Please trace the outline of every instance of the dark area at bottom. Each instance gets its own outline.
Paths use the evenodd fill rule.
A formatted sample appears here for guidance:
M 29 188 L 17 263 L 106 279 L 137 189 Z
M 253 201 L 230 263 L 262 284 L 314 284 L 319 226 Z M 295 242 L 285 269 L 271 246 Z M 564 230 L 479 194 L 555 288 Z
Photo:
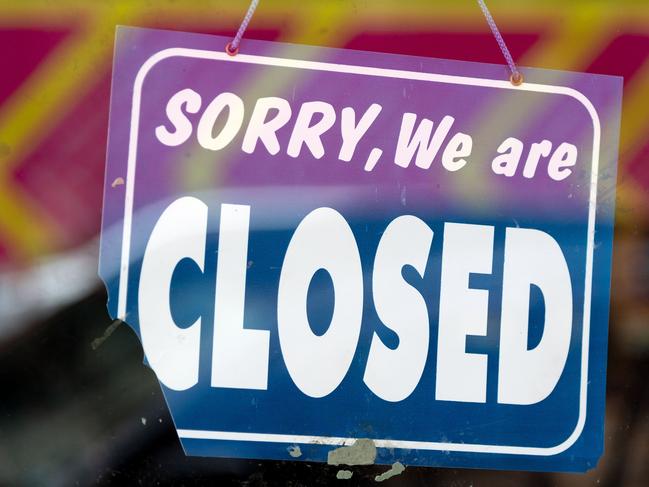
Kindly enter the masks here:
M 635 445 L 647 443 L 640 425 L 646 423 L 649 407 L 649 396 L 646 378 L 649 374 L 649 358 L 646 354 L 634 357 L 616 356 L 616 346 L 612 342 L 609 370 L 606 453 L 597 468 L 585 475 L 423 468 L 407 467 L 403 473 L 379 484 L 374 479 L 389 468 L 384 466 L 336 467 L 318 463 L 185 457 L 155 377 L 143 363 L 140 342 L 127 326 L 112 326 L 105 309 L 106 295 L 102 290 L 39 323 L 27 328 L 25 333 L 0 346 L 0 485 L 30 486 L 109 485 L 235 485 L 258 486 L 379 485 L 504 486 L 553 486 L 594 485 L 606 487 L 637 484 L 630 477 L 639 478 L 628 463 L 638 464 Z M 352 471 L 352 479 L 340 480 L 335 477 L 340 470 Z

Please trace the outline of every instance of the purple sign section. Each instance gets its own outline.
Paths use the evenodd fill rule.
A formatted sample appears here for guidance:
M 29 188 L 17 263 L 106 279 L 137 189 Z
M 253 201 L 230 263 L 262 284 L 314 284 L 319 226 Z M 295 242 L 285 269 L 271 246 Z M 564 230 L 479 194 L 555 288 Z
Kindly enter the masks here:
M 108 289 L 110 315 L 128 322 L 142 342 L 146 361 L 159 379 L 185 452 L 192 455 L 327 461 L 332 450 L 369 438 L 376 448 L 376 463 L 515 469 L 582 471 L 593 468 L 602 452 L 608 313 L 616 164 L 622 83 L 620 78 L 524 68 L 525 83 L 515 88 L 503 66 L 300 46 L 245 40 L 238 56 L 225 54 L 226 37 L 119 27 L 116 44 L 99 272 Z

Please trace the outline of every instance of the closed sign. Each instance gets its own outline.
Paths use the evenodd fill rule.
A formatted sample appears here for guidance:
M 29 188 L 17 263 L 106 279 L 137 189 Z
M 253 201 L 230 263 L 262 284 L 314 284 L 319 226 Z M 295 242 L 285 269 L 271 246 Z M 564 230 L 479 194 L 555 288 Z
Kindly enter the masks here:
M 374 443 L 377 463 L 517 469 L 582 471 L 594 467 L 602 451 L 609 291 L 621 78 L 529 69 L 521 86 L 512 86 L 502 66 L 305 47 L 247 40 L 237 56 L 226 55 L 227 38 L 121 27 L 118 31 L 112 95 L 100 272 L 108 288 L 110 314 L 127 322 L 141 339 L 146 362 L 158 376 L 185 451 L 191 455 L 326 461 L 330 451 L 366 438 Z

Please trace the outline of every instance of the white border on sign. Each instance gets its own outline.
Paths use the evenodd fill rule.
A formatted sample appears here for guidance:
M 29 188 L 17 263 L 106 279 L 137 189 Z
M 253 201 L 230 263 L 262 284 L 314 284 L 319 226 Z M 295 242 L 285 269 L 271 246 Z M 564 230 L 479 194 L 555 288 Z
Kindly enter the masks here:
M 223 52 L 181 48 L 169 48 L 154 54 L 142 65 L 135 79 L 133 94 L 129 143 L 118 301 L 118 317 L 125 321 L 130 255 L 130 250 L 137 144 L 142 86 L 147 73 L 160 61 L 173 57 L 184 57 L 290 68 L 422 81 L 564 95 L 574 98 L 584 106 L 592 118 L 594 133 L 589 201 L 583 318 L 582 351 L 579 408 L 579 416 L 575 429 L 564 441 L 554 447 L 532 447 L 480 444 L 379 439 L 373 440 L 377 447 L 445 451 L 546 456 L 559 454 L 574 444 L 581 434 L 586 420 L 588 368 L 593 257 L 600 140 L 601 128 L 599 117 L 594 107 L 585 95 L 572 88 L 526 82 L 514 87 L 509 81 L 436 74 L 372 67 L 288 59 L 242 54 L 231 56 Z M 332 445 L 351 445 L 357 438 L 196 430 L 178 429 L 178 434 L 180 438 L 193 439 Z

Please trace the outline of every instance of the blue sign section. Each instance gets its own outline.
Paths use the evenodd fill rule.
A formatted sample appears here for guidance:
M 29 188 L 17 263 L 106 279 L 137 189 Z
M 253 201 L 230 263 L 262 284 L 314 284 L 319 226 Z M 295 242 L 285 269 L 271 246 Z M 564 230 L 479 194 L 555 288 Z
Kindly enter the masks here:
M 594 467 L 602 453 L 608 312 L 621 80 L 615 77 L 524 69 L 525 84 L 513 86 L 500 66 L 249 41 L 236 57 L 225 54 L 226 38 L 121 27 L 117 38 L 105 191 L 100 273 L 108 289 L 110 315 L 128 322 L 142 342 L 146 362 L 157 375 L 187 455 L 326 461 L 331 451 L 367 438 L 376 445 L 376 463 L 481 468 L 581 471 Z

